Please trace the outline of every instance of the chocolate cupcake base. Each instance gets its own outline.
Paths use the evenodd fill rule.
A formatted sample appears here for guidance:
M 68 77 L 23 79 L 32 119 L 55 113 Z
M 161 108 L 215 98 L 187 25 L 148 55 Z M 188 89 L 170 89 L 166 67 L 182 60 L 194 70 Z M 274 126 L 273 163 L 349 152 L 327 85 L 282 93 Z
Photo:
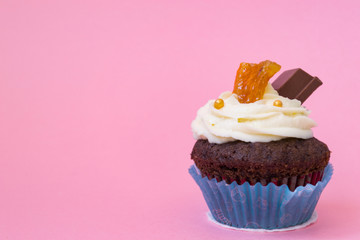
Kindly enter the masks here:
M 292 191 L 299 186 L 304 186 L 309 183 L 315 184 L 322 179 L 323 171 L 329 160 L 330 156 L 330 152 L 327 146 L 316 138 L 305 139 L 287 138 L 278 141 L 266 142 L 255 142 L 255 143 L 239 141 L 230 142 L 219 144 L 210 143 L 206 140 L 198 140 L 195 144 L 191 153 L 191 157 L 204 176 L 206 176 L 210 179 L 215 178 L 219 181 L 224 180 L 228 183 L 236 182 L 240 185 L 248 181 L 252 186 L 259 181 L 262 185 L 266 185 L 271 182 L 277 185 L 287 184 Z
M 269 184 L 269 183 L 273 183 L 277 186 L 286 185 L 289 187 L 290 191 L 294 191 L 297 187 L 302 186 L 306 186 L 306 184 L 310 184 L 315 185 L 317 182 L 322 180 L 324 172 L 324 170 L 320 170 L 309 174 L 307 175 L 293 176 L 280 179 L 271 179 L 271 181 L 267 181 L 267 179 L 231 179 L 225 176 L 217 176 L 208 174 L 208 175 L 201 173 L 202 177 L 206 177 L 209 179 L 216 179 L 217 182 L 224 181 L 229 184 L 233 182 L 235 182 L 239 185 L 241 185 L 245 183 L 245 182 L 249 182 L 250 185 L 255 185 L 258 181 L 261 185 L 265 186 Z

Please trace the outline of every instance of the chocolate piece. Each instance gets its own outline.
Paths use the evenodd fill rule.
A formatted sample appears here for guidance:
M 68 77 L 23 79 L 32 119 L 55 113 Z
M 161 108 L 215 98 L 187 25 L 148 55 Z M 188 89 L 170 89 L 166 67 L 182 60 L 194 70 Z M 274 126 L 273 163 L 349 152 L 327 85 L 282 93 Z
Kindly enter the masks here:
M 292 99 L 297 99 L 303 103 L 322 83 L 320 79 L 312 76 L 307 73 L 298 67 L 297 69 L 288 70 L 282 73 L 272 84 L 273 88 L 278 91 L 279 95 Z

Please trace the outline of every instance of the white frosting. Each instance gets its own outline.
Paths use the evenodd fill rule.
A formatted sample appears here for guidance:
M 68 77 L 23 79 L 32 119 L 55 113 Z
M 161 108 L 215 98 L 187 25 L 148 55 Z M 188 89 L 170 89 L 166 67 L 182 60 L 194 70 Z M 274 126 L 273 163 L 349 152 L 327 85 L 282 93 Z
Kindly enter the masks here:
M 195 139 L 207 139 L 211 143 L 223 143 L 238 140 L 249 142 L 268 142 L 290 137 L 300 138 L 305 139 L 313 137 L 312 128 L 317 124 L 307 116 L 311 113 L 302 106 L 300 101 L 293 99 L 293 100 L 280 96 L 269 83 L 265 91 L 264 98 L 253 103 L 239 103 L 236 95 L 229 92 L 222 93 L 219 98 L 224 99 L 224 107 L 220 109 L 214 108 L 214 100 L 210 100 L 207 104 L 198 110 L 196 118 L 191 125 Z M 283 103 L 282 107 L 273 106 L 274 100 L 279 100 Z

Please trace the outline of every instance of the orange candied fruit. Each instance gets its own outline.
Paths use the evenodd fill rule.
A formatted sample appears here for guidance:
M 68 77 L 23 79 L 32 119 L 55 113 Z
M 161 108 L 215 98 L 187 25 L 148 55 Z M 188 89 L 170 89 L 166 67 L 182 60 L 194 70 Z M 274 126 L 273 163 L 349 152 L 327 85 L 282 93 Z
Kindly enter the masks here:
M 251 103 L 260 100 L 263 96 L 267 85 L 270 78 L 276 73 L 280 70 L 281 66 L 274 62 L 268 60 L 258 63 L 260 64 L 246 63 L 241 63 L 236 75 L 233 92 L 238 96 L 238 101 L 241 103 Z

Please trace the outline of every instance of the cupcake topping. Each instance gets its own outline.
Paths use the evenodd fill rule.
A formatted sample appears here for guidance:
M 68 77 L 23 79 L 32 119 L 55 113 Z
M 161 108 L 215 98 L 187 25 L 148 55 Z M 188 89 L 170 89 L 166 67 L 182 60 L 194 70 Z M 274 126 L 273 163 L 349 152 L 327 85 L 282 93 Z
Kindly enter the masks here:
M 297 99 L 303 103 L 318 87 L 322 85 L 321 81 L 318 77 L 314 77 L 309 74 L 303 70 L 299 68 L 295 69 L 289 70 L 283 72 L 271 85 L 278 91 L 278 93 L 282 96 L 292 99 Z
M 264 94 L 267 85 L 270 78 L 276 73 L 280 70 L 281 66 L 274 62 L 267 60 L 258 64 L 248 63 L 241 63 L 236 75 L 234 86 L 233 93 L 237 94 L 238 100 L 241 103 L 251 103 L 261 99 Z
M 277 92 L 268 81 L 280 68 L 279 64 L 269 61 L 265 61 L 258 64 L 241 63 L 237 74 L 233 92 L 224 92 L 215 100 L 211 100 L 204 106 L 199 109 L 196 118 L 191 124 L 193 133 L 195 139 L 206 139 L 211 143 L 223 143 L 238 140 L 249 142 L 268 142 L 290 137 L 305 139 L 313 137 L 312 128 L 317 124 L 308 117 L 309 111 L 302 106 L 300 101 L 296 99 L 291 99 L 281 96 Z
M 279 100 L 275 100 L 273 103 L 274 106 L 278 107 L 282 107 L 283 105 L 283 103 Z
M 223 99 L 219 98 L 215 100 L 214 103 L 214 107 L 217 109 L 222 109 L 220 108 L 224 107 L 224 103 Z

